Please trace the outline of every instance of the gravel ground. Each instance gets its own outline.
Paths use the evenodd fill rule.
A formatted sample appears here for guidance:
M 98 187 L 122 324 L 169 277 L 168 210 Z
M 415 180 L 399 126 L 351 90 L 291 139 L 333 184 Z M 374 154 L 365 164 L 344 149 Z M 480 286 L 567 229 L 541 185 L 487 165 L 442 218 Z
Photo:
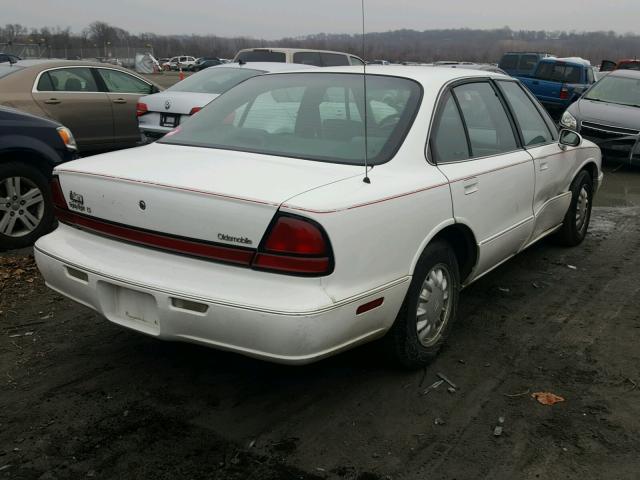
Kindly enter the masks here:
M 640 257 L 640 171 L 610 170 L 593 216 L 590 234 L 581 247 L 562 249 L 547 241 L 537 244 L 462 292 L 458 323 L 446 348 L 430 367 L 413 373 L 389 367 L 375 343 L 306 367 L 283 367 L 186 344 L 164 343 L 120 328 L 45 288 L 27 249 L 0 255 L 0 478 L 35 479 L 87 478 L 220 479 L 552 479 L 639 479 L 640 472 Z M 530 394 L 540 391 L 553 392 L 566 400 L 551 406 L 540 405 Z M 459 387 L 453 394 L 444 385 L 424 395 L 424 390 L 438 379 L 442 372 Z M 503 428 L 501 436 L 493 435 L 496 425 Z

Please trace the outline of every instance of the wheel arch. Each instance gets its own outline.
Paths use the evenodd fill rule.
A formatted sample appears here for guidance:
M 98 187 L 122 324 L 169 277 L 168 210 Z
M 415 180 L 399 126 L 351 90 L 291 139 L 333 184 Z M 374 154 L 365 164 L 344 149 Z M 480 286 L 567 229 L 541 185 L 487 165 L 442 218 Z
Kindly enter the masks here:
M 47 179 L 51 176 L 52 171 L 56 164 L 49 156 L 41 151 L 32 148 L 17 146 L 17 147 L 1 150 L 0 151 L 0 163 L 3 164 L 11 162 L 20 163 L 36 167 Z
M 411 273 L 413 273 L 420 257 L 426 248 L 435 241 L 441 240 L 446 242 L 450 245 L 454 252 L 458 261 L 460 272 L 460 281 L 463 285 L 473 271 L 477 263 L 479 255 L 479 248 L 474 234 L 470 227 L 462 223 L 457 223 L 452 220 L 442 224 L 432 232 L 423 244 L 415 258 L 412 266 Z

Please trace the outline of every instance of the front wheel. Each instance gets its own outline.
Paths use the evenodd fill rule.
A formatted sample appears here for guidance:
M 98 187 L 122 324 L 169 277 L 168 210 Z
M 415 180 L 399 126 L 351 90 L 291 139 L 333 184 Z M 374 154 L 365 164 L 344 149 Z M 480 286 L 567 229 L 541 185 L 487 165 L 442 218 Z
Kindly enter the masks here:
M 436 241 L 428 246 L 421 256 L 416 268 L 406 297 L 394 324 L 387 335 L 387 342 L 391 353 L 400 364 L 408 368 L 416 368 L 424 366 L 436 356 L 449 334 L 456 317 L 460 286 L 458 262 L 452 249 L 446 242 Z
M 49 231 L 53 224 L 53 217 L 51 196 L 47 180 L 43 174 L 33 166 L 15 162 L 0 164 L 0 250 L 25 247 L 30 245 L 41 236 Z
M 591 215 L 593 195 L 593 181 L 589 173 L 585 171 L 581 171 L 571 184 L 572 199 L 562 225 L 556 236 L 557 240 L 562 244 L 568 246 L 576 246 L 582 242 L 586 236 Z

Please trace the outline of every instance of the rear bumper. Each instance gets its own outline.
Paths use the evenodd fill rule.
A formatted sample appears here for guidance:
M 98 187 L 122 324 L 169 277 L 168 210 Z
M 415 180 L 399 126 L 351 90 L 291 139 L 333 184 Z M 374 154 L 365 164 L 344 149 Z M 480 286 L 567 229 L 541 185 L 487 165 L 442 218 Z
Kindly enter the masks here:
M 187 341 L 281 363 L 303 364 L 312 362 L 383 335 L 392 323 L 399 310 L 409 284 L 407 277 L 340 302 L 333 301 L 322 287 L 322 279 L 311 279 L 272 274 L 209 262 L 152 250 L 96 236 L 61 224 L 57 230 L 39 240 L 35 248 L 36 260 L 48 286 L 54 290 L 99 312 L 113 323 L 165 340 Z M 359 315 L 355 314 L 358 306 L 384 296 L 382 306 Z

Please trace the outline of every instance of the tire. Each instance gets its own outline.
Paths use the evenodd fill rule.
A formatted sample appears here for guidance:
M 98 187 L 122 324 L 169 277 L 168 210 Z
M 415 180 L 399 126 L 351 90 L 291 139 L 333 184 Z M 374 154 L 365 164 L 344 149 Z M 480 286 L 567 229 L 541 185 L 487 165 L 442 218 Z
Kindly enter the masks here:
M 33 166 L 17 162 L 0 163 L 0 249 L 12 249 L 25 247 L 33 244 L 38 238 L 51 230 L 54 222 L 51 194 L 48 180 L 42 172 Z M 15 179 L 20 179 L 18 184 Z
M 593 181 L 589 173 L 583 170 L 578 175 L 571 184 L 572 199 L 561 227 L 556 234 L 556 240 L 561 244 L 567 246 L 577 246 L 583 241 L 586 235 L 590 221 L 593 197 Z
M 448 243 L 441 241 L 435 241 L 424 250 L 418 262 L 404 302 L 393 325 L 385 338 L 389 352 L 396 362 L 406 368 L 414 369 L 425 366 L 436 356 L 449 335 L 456 318 L 460 286 L 458 260 Z M 446 291 L 448 298 L 444 298 L 443 289 L 437 286 L 445 284 L 439 280 L 440 274 L 447 279 Z M 424 313 L 421 321 L 418 317 L 419 300 L 427 300 L 420 303 L 420 310 Z M 426 288 L 429 284 L 433 287 L 430 294 Z M 436 312 L 441 308 L 442 316 L 438 317 Z M 442 324 L 437 325 L 439 318 Z

